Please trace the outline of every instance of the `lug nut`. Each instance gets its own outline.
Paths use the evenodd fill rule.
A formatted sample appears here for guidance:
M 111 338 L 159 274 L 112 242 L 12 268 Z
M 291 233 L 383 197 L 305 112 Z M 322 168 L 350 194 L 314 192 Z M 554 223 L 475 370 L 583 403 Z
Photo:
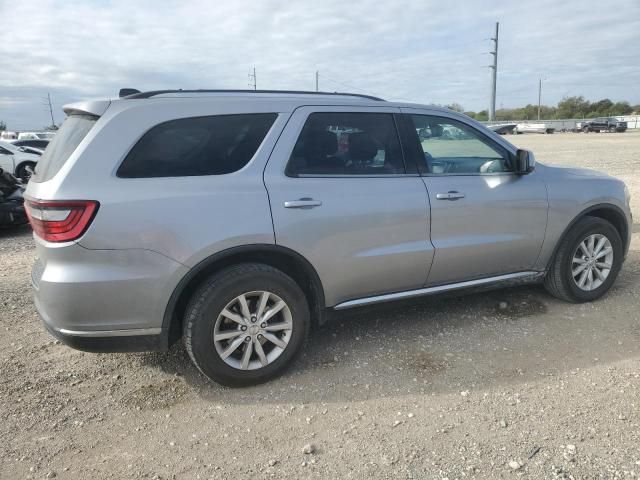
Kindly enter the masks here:
M 249 336 L 248 335 L 245 339 L 245 343 L 246 341 L 247 343 L 251 341 L 251 337 Z
M 247 329 L 247 327 L 248 326 L 245 325 L 241 326 L 241 330 L 244 331 L 248 330 Z
M 251 318 L 251 322 L 254 323 L 257 321 L 257 317 L 256 316 L 252 316 Z
M 261 328 L 266 328 L 267 324 L 266 323 L 262 323 L 261 326 Z
M 264 338 L 263 337 L 263 335 L 262 334 L 258 334 L 257 338 L 260 339 Z

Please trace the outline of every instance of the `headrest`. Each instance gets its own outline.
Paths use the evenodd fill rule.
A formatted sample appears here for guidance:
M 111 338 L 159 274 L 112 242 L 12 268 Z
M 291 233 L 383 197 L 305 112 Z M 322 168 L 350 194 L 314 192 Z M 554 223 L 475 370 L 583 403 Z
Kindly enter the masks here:
M 304 152 L 306 158 L 323 158 L 335 154 L 338 148 L 337 135 L 332 132 L 324 130 L 312 131 L 307 134 L 304 144 Z
M 349 135 L 349 155 L 353 160 L 360 161 L 365 161 L 372 160 L 377 154 L 378 149 L 375 141 L 371 135 L 365 132 L 353 133 Z

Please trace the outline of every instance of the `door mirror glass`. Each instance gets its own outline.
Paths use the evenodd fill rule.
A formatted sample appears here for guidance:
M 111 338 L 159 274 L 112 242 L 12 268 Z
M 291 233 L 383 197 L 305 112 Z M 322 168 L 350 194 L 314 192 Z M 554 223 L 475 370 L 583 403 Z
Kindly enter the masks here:
M 534 155 L 531 151 L 523 149 L 518 149 L 516 153 L 515 159 L 516 165 L 516 173 L 521 174 L 527 174 L 533 172 L 535 168 L 535 159 Z

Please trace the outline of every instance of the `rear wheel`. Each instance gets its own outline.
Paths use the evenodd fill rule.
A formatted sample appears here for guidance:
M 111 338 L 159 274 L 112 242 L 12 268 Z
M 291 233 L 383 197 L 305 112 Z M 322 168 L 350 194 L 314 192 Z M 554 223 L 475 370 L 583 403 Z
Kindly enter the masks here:
M 590 131 L 589 127 L 588 126 L 584 126 L 582 129 L 583 132 L 585 133 L 589 133 Z
M 292 279 L 279 270 L 263 264 L 241 264 L 224 270 L 210 277 L 194 294 L 187 308 L 184 323 L 184 341 L 188 352 L 195 365 L 209 378 L 223 385 L 235 387 L 252 385 L 267 381 L 282 373 L 299 351 L 308 334 L 310 323 L 310 313 L 304 293 Z
M 615 133 L 616 131 L 616 127 L 614 126 L 610 126 L 609 128 L 609 132 L 611 133 Z
M 21 164 L 17 167 L 16 172 L 16 177 L 21 179 L 24 183 L 28 182 L 33 174 L 35 169 L 36 163 L 28 161 Z
M 607 292 L 615 280 L 622 265 L 623 249 L 622 241 L 618 232 L 609 222 L 600 218 L 592 217 L 585 217 L 578 221 L 561 242 L 550 268 L 545 279 L 545 286 L 550 293 L 558 298 L 572 302 L 587 302 L 599 298 Z

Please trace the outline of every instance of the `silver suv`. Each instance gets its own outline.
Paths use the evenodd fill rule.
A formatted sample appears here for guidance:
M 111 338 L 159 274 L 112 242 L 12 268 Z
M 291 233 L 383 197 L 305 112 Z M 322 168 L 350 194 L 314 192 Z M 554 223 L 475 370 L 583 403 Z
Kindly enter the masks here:
M 468 117 L 444 108 L 388 102 L 360 95 L 294 92 L 188 91 L 136 92 L 115 100 L 90 101 L 66 106 L 67 120 L 45 152 L 26 191 L 27 209 L 35 234 L 38 257 L 32 272 L 36 306 L 48 329 L 66 344 L 88 351 L 164 350 L 181 337 L 194 363 L 208 377 L 224 385 L 241 386 L 263 382 L 279 374 L 301 348 L 313 323 L 323 323 L 330 311 L 457 290 L 482 288 L 542 281 L 554 296 L 572 302 L 592 301 L 603 295 L 613 284 L 629 247 L 631 218 L 628 191 L 620 180 L 588 170 L 535 165 L 532 153 L 519 149 Z

